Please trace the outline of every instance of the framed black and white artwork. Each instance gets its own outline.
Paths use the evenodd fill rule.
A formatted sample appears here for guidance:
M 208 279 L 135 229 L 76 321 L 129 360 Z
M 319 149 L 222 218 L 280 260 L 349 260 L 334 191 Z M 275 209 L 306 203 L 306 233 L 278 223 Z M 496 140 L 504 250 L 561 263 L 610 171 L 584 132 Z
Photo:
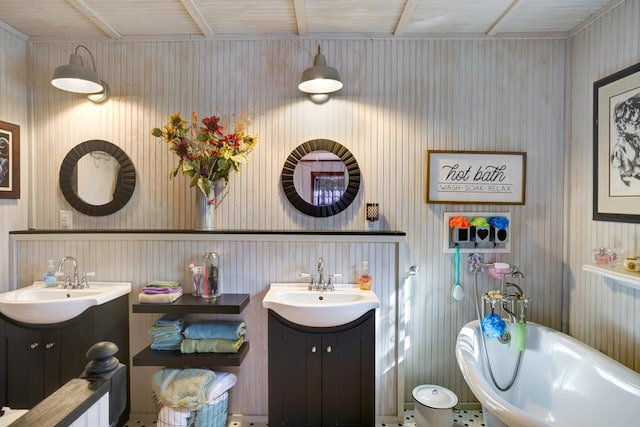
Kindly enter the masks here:
M 0 199 L 20 199 L 20 126 L 2 121 L 0 121 Z
M 636 64 L 597 81 L 594 83 L 593 132 L 593 220 L 640 223 L 640 64 Z

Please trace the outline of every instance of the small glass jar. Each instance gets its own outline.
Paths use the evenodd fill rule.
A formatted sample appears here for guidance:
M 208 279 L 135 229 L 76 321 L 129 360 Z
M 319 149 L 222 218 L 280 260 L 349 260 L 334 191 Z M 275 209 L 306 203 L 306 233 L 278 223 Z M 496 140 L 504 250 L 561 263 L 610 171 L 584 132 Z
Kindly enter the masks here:
M 593 250 L 594 262 L 597 264 L 609 264 L 611 261 L 611 256 L 609 252 L 606 248 L 599 248 Z
M 623 265 L 625 270 L 631 272 L 640 272 L 640 260 L 637 258 L 625 258 Z
M 192 269 L 193 296 L 198 297 L 202 296 L 204 280 L 203 267 L 199 266 L 193 266 Z
M 215 252 L 210 251 L 205 253 L 204 257 L 205 265 L 205 287 L 207 294 L 202 296 L 208 299 L 217 299 L 220 295 L 221 291 L 220 290 L 219 263 L 219 255 Z

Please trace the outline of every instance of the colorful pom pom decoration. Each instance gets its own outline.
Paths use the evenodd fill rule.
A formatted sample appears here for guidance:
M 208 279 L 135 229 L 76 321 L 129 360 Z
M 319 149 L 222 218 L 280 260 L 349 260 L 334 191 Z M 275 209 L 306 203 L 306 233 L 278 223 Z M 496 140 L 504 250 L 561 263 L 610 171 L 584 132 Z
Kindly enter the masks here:
M 471 226 L 471 224 L 467 218 L 463 216 L 456 216 L 449 219 L 449 227 L 452 228 L 467 228 Z
M 471 225 L 477 227 L 485 227 L 489 225 L 489 224 L 486 218 L 482 217 L 473 217 L 471 221 Z
M 498 229 L 506 229 L 509 225 L 509 220 L 504 217 L 501 216 L 497 217 L 490 217 L 489 220 L 489 224 L 493 226 Z

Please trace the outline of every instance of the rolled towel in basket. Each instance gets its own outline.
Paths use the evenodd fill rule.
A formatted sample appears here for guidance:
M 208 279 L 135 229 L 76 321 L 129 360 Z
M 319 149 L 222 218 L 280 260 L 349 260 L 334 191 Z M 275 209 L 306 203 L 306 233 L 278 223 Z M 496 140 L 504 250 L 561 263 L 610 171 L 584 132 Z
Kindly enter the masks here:
M 217 339 L 236 340 L 246 334 L 246 323 L 243 321 L 230 321 L 218 320 L 216 321 L 205 321 L 197 322 L 187 326 L 184 332 L 185 338 L 194 339 Z
M 196 412 L 193 427 L 223 427 L 226 425 L 228 404 L 228 394 L 226 392 L 204 405 Z
M 216 377 L 214 381 L 207 391 L 206 393 L 207 401 L 211 402 L 221 396 L 225 392 L 231 389 L 236 384 L 237 380 L 237 376 L 230 372 L 218 371 L 214 371 Z
M 157 424 L 155 424 L 159 427 L 188 427 L 191 423 L 192 413 L 190 410 L 173 408 L 166 406 L 162 405 L 159 411 L 158 416 Z
M 181 352 L 184 353 L 237 353 L 244 342 L 244 336 L 242 336 L 236 340 L 216 339 L 191 339 L 185 338 L 181 344 Z
M 193 368 L 182 369 L 174 368 L 164 368 L 154 374 L 152 378 L 152 389 L 159 403 L 166 406 L 191 410 L 196 410 L 206 403 L 206 392 L 209 388 L 215 379 L 215 375 L 213 371 L 207 369 Z

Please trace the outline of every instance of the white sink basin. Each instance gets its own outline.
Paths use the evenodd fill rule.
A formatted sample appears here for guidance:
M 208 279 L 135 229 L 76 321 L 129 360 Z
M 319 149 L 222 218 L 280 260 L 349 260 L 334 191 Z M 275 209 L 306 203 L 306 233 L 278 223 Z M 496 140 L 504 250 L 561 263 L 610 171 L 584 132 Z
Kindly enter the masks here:
M 11 319 L 24 323 L 35 324 L 52 324 L 69 320 L 79 315 L 90 307 L 103 304 L 131 292 L 131 283 L 125 282 L 89 282 L 90 288 L 82 289 L 45 288 L 43 282 L 35 282 L 33 285 L 8 292 L 0 293 L 0 313 Z
M 300 325 L 312 327 L 329 327 L 342 325 L 357 319 L 370 310 L 380 307 L 380 301 L 374 292 L 360 290 L 358 285 L 344 284 L 335 285 L 335 291 L 309 291 L 307 283 L 272 283 L 269 290 L 263 300 L 263 307 L 274 311 L 285 319 Z

